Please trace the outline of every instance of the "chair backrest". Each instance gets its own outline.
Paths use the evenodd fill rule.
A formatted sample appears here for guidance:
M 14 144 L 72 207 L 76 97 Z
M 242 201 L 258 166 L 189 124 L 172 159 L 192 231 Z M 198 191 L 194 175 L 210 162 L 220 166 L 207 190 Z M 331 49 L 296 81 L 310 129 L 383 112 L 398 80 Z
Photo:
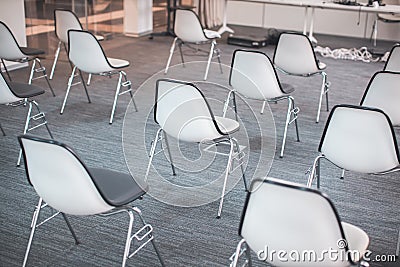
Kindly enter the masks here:
M 333 204 L 326 195 L 318 191 L 295 184 L 272 178 L 268 178 L 264 180 L 256 180 L 252 182 L 251 189 L 247 196 L 239 229 L 239 235 L 243 237 L 249 246 L 259 258 L 277 266 L 349 266 L 350 261 L 331 260 L 327 254 L 322 259 L 323 251 L 331 249 L 338 251 L 338 256 L 346 252 L 348 248 L 338 247 L 338 240 L 345 239 L 344 233 L 339 216 Z M 278 251 L 287 252 L 284 256 L 278 259 Z
M 100 44 L 96 38 L 93 34 L 87 31 L 75 30 L 69 30 L 68 33 L 69 40 L 68 45 L 69 58 L 72 63 L 79 69 L 85 72 L 90 73 L 100 73 L 112 69 L 102 48 Z
M 87 168 L 71 148 L 57 141 L 28 136 L 18 137 L 23 152 L 27 176 L 30 183 L 34 188 L 38 195 L 49 205 L 59 211 L 73 215 L 91 215 L 101 213 L 114 208 L 105 202 L 92 179 Z
M 18 97 L 12 92 L 12 91 L 9 86 L 9 85 L 1 72 L 0 73 L 0 104 L 7 104 L 19 101 L 22 99 Z
M 363 173 L 376 173 L 389 171 L 399 166 L 399 154 L 397 144 L 392 125 L 388 116 L 382 110 L 374 108 L 348 105 L 337 105 L 332 110 L 330 114 L 323 133 L 318 150 L 330 161 L 339 167 L 348 170 Z
M 400 125 L 400 107 L 399 103 L 400 95 L 400 73 L 392 72 L 388 72 L 379 72 L 375 73 L 371 79 L 367 88 L 365 91 L 362 99 L 360 105 L 369 107 L 373 107 L 378 108 L 384 111 L 389 117 L 393 125 Z
M 67 44 L 68 42 L 68 30 L 73 29 L 78 30 L 82 30 L 83 28 L 78 18 L 75 13 L 69 10 L 63 9 L 56 9 L 54 10 L 55 32 L 56 36 L 64 43 Z
M 295 33 L 281 33 L 279 37 L 277 45 L 274 53 L 273 62 L 277 67 L 286 72 L 290 74 L 299 75 L 305 75 L 315 73 L 320 71 L 318 63 L 311 43 L 307 36 L 303 34 Z
M 20 49 L 19 45 L 12 32 L 9 28 L 4 22 L 0 21 L 0 58 L 2 59 L 14 61 L 12 60 L 19 60 L 25 57 L 25 56 Z
M 166 79 L 158 79 L 156 85 L 156 101 L 154 111 L 155 120 L 167 134 L 179 140 L 190 142 L 199 142 L 209 140 L 209 138 L 224 134 L 219 128 L 207 101 L 202 93 L 194 84 L 186 82 Z
M 400 44 L 396 44 L 398 45 L 393 46 L 390 53 L 385 65 L 384 70 L 387 71 L 400 72 Z
M 178 38 L 185 42 L 192 42 L 194 43 L 199 42 L 203 42 L 208 40 L 205 35 L 199 18 L 196 13 L 192 10 L 188 9 L 179 9 L 178 7 L 175 12 L 174 32 Z
M 267 55 L 259 51 L 236 50 L 233 55 L 230 74 L 230 85 L 238 92 L 248 98 L 259 100 L 265 100 L 281 96 L 284 94 L 281 87 L 276 71 L 271 61 Z

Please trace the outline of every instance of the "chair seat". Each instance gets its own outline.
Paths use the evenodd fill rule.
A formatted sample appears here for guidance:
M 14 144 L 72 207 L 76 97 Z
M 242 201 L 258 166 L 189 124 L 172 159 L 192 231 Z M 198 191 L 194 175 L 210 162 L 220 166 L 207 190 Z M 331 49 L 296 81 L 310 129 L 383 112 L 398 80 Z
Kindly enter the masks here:
M 97 186 L 103 197 L 107 202 L 114 206 L 122 206 L 127 204 L 137 199 L 145 194 L 148 188 L 141 188 L 136 182 L 131 175 L 110 170 L 106 169 L 94 168 L 89 168 L 89 172 Z
M 394 14 L 378 14 L 378 19 L 387 23 L 399 23 L 400 21 L 400 15 Z
M 120 59 L 111 58 L 107 58 L 107 59 L 112 67 L 116 69 L 127 67 L 130 65 L 129 61 L 124 60 Z
M 289 94 L 295 91 L 295 89 L 292 85 L 284 83 L 281 83 L 281 86 L 282 90 L 285 94 Z
M 327 68 L 325 67 L 327 67 L 325 63 L 319 62 L 318 61 L 318 66 L 320 70 L 323 70 Z
M 213 39 L 217 38 L 221 38 L 221 36 L 218 32 L 210 30 L 204 29 L 203 31 L 207 38 Z
M 28 98 L 43 94 L 45 91 L 41 88 L 35 85 L 31 85 L 23 83 L 13 82 L 8 82 L 9 86 L 12 91 L 17 97 L 24 98 Z
M 224 133 L 229 134 L 236 132 L 238 130 L 239 130 L 240 125 L 239 124 L 236 120 L 231 119 L 217 116 L 215 116 L 215 119 L 218 125 L 218 126 Z
M 348 245 L 349 250 L 355 251 L 359 251 L 360 252 L 360 256 L 364 255 L 367 249 L 369 242 L 369 238 L 367 234 L 361 229 L 360 228 L 348 223 L 342 221 L 342 225 L 343 229 Z M 353 259 L 353 261 L 356 261 L 360 259 L 358 259 Z M 351 256 L 354 253 L 350 253 Z
M 21 50 L 24 55 L 31 56 L 36 56 L 40 55 L 45 54 L 45 51 L 40 49 L 28 47 L 20 47 Z
M 94 35 L 97 40 L 99 41 L 103 41 L 104 39 L 104 37 L 99 35 Z

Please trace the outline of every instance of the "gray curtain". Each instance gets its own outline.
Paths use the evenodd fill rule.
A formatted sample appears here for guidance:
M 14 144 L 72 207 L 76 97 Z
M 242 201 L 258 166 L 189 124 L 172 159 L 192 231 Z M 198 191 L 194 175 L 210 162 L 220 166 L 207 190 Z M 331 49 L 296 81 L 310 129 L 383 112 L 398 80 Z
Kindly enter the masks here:
M 198 12 L 200 19 L 205 28 L 212 28 L 221 25 L 223 16 L 224 6 L 225 1 L 223 0 L 197 0 L 197 4 Z

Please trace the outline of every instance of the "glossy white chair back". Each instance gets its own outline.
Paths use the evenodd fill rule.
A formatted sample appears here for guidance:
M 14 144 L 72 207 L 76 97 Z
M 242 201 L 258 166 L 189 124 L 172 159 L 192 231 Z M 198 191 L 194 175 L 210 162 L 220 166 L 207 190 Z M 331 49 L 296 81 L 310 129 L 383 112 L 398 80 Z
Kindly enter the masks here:
M 64 213 L 74 215 L 89 215 L 102 213 L 111 210 L 113 207 L 107 204 L 101 196 L 89 174 L 86 167 L 74 152 L 70 148 L 60 144 L 55 141 L 47 142 L 38 140 L 21 138 L 28 178 L 35 190 L 42 199 L 52 207 Z

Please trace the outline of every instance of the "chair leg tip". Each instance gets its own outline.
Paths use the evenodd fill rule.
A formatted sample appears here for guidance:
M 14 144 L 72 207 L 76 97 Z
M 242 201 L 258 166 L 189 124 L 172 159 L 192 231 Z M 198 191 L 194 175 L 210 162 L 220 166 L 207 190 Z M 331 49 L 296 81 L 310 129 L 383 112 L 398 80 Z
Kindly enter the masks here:
M 222 216 L 218 215 L 217 214 L 216 219 L 220 219 L 221 217 Z

